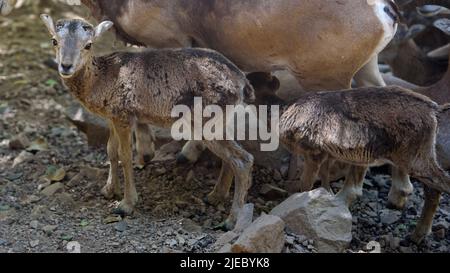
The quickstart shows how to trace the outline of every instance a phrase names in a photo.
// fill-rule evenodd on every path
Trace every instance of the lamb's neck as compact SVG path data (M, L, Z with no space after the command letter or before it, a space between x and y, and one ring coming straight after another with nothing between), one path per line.
M97 78L98 73L96 73L97 67L95 64L96 60L92 58L88 61L87 61L83 68L76 72L72 77L64 79L63 80L66 85L69 89L73 96L79 100L83 104L87 101L90 94L93 90L93 87L96 81L96 76Z

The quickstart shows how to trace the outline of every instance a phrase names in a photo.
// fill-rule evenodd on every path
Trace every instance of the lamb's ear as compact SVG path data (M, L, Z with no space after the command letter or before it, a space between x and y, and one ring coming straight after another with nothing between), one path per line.
M272 79L270 84L271 92L272 90L275 94L278 91L281 85L281 84L278 78L274 76L272 76Z
M440 19L434 22L434 26L436 27L445 33L445 34L450 35L450 19L444 18L442 19Z
M40 17L46 26L51 35L54 36L56 35L56 32L53 20L50 15L44 14L43 13Z
M103 21L96 27L95 28L95 38L96 38L100 37L103 33L107 31L113 26L113 22L109 21Z

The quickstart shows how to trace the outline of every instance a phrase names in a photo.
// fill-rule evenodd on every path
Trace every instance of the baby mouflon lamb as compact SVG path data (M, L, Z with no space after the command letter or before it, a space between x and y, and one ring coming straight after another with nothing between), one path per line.
M95 27L82 19L59 20L55 24L49 15L41 16L52 37L52 41L56 51L56 57L59 67L59 73L72 94L90 111L108 120L110 127L110 137L107 150L111 162L107 184L101 191L108 199L120 193L118 173L119 158L123 165L125 184L124 197L119 206L119 212L127 214L132 212L138 198L134 183L132 163L131 137L132 129L138 124L152 124L159 127L168 128L177 120L171 117L171 112L174 107L181 104L193 108L194 97L202 97L204 105L218 105L225 111L226 105L240 105L246 100L251 101L254 97L254 91L244 75L236 66L223 56L215 51L203 49L178 49L150 50L138 53L118 52L103 57L94 57L91 50L93 42L114 24L108 20ZM226 223L230 228L235 221L239 210L243 207L246 195L251 183L251 172L254 158L234 141L203 141L204 145L223 161L220 179L227 179L230 175L235 177L235 194L230 215Z
M362 194L362 184L368 167L386 164L391 164L414 177L434 191L450 193L450 178L439 165L436 158L435 145L439 114L449 110L449 106L439 106L427 97L396 86L376 87L339 91L312 93L303 96L283 113L280 119L280 140L291 152L305 156L305 163L299 187L303 191L311 190L318 173L323 183L328 184L327 172L319 172L323 163L332 160L348 163L351 167L346 177L344 188L336 195L348 204ZM426 201L421 219L416 229L413 240L419 241L429 232L437 205Z

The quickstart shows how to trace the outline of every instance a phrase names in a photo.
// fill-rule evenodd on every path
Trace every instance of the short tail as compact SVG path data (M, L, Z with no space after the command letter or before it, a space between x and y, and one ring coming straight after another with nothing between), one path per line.
M431 160L427 162L428 164L427 169L424 169L422 173L415 177L424 183L431 188L441 192L446 192L444 193L450 194L450 177L442 167L438 164L436 160Z
M442 105L440 105L438 107L437 117L438 119L439 125L443 120L444 119L450 119L450 103ZM450 120L449 121L450 123Z

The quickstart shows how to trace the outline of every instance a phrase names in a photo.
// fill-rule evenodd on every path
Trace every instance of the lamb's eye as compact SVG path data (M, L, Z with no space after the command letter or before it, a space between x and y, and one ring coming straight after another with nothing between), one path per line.
M85 47L86 50L90 50L92 47L92 43L88 43Z
M52 39L52 42L53 46L57 46L58 45L58 41L56 39Z

